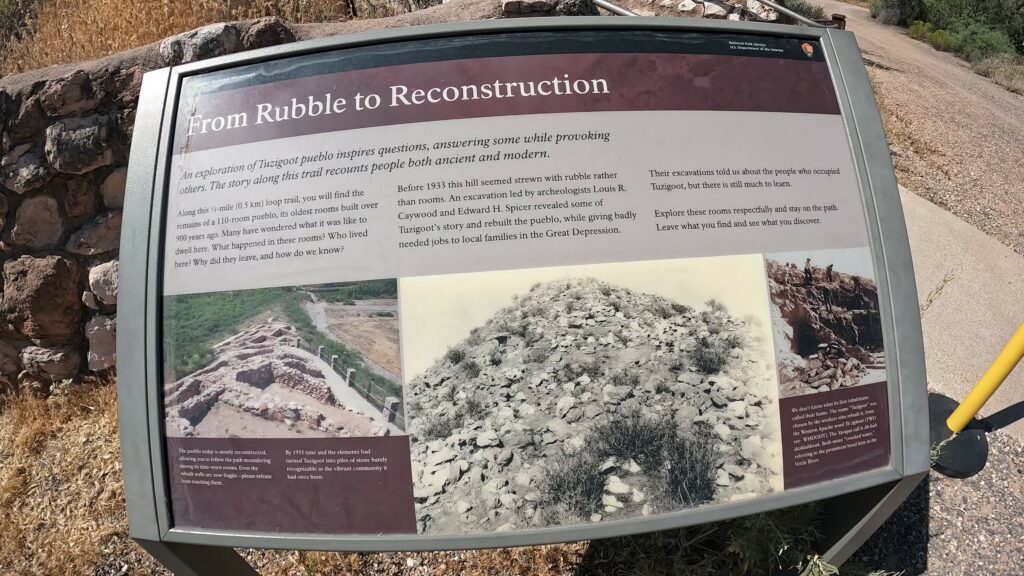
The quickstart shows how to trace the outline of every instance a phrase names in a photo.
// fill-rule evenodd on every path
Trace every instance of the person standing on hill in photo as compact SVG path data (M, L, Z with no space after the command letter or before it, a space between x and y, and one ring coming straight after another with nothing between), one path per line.
M826 310L832 313L832 305L831 292L828 287L822 286L822 299Z
M809 286L813 284L812 268L811 263L811 259L807 258L805 263L804 270L804 278L805 284Z
M833 264L830 263L826 268L826 278L828 282L832 282L833 280Z

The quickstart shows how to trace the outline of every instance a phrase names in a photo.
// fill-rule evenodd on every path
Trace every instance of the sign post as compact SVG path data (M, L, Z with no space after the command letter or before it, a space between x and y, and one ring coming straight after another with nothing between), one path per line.
M157 71L144 78L130 165L122 246L119 397L130 533L171 569L186 574L241 572L233 547L374 551L516 546L610 537L700 524L822 500L830 511L823 556L842 563L898 505L928 470L927 402L917 301L905 226L882 128L853 35L832 29L661 19L573 18L432 26L307 42Z

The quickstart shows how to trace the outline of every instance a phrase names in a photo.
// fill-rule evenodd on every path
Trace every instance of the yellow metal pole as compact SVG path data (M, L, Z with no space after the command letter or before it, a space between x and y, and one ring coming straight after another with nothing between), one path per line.
M946 422L949 429L955 434L960 433L989 399L1013 370L1024 355L1024 323L1019 328L1005 347L965 399L949 417Z

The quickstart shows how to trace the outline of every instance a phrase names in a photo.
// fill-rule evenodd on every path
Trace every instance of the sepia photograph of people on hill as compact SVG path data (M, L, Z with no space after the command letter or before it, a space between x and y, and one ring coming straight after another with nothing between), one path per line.
M573 266L410 278L399 282L403 309L403 352L419 531L429 533L474 533L619 520L750 498L782 489L777 387L762 258L747 256Z
M404 435L399 344L399 313L396 279L377 280L172 296L164 301L166 383L164 393L167 435L175 437L244 438L299 438Z
M866 248L858 249L771 254L765 257L769 290L781 396L790 397L885 381L886 369L878 295L870 252Z

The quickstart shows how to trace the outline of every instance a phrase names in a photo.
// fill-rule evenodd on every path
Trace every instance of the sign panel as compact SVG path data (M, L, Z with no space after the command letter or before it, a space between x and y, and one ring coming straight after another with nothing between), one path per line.
M818 39L723 32L558 30L492 34L342 49L187 76L180 83L169 167L162 268L163 424L173 527L281 533L464 535L590 525L747 501L891 466L890 409L879 287L857 170L833 77Z

